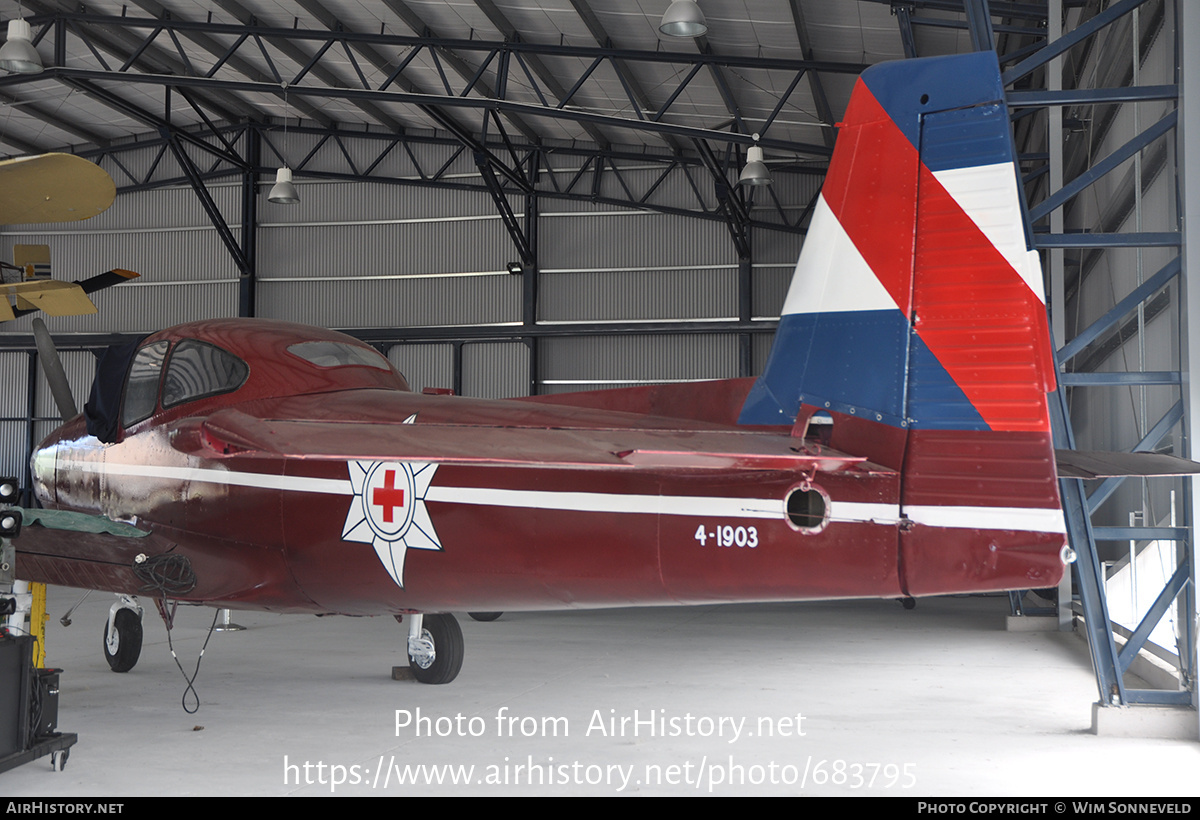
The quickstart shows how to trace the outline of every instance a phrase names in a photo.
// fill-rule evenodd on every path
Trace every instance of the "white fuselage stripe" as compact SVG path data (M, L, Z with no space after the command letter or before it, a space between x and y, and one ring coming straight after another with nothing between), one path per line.
M944 506L925 505L904 507L906 515L916 523L934 527L1065 533L1065 519L1062 511L1058 509L962 506Z
M325 479L195 468L76 461L60 462L57 469L61 471L74 471L116 476L170 479L183 482L200 482L224 485L343 495L354 495L350 479Z
M697 496L670 496L609 493L542 491L471 487L431 486L423 499L428 501L503 507L623 514L644 514L761 519L782 518L785 514L783 499ZM252 473L210 469L72 461L59 468L114 476L153 478L288 491L350 496L355 494L350 480ZM940 528L1049 532L1066 532L1061 510L1040 508L923 505L904 507L905 515L915 523ZM836 501L830 501L830 521L836 523L869 522L893 526L901 521L900 508L895 504Z

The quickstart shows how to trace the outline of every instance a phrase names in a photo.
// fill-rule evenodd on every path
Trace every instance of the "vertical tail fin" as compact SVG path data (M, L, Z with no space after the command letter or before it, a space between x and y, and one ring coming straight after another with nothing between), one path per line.
M1046 400L1055 380L1039 262L1025 233L1007 109L995 54L982 53L881 64L864 72L853 91L824 186L797 267L766 369L748 396L739 419L743 424L789 424L824 409L834 416L833 446L900 468L900 576L904 590L912 595L1050 586L1062 575L1063 520L1058 497Z
M1028 248L1022 220L1007 113L995 54L981 53L878 65L864 72L855 87L788 296L768 365L746 402L740 420L744 424L787 424L793 422L802 403L910 429L1047 431L1046 391L1053 388L1054 376L1038 257Z
M52 278L50 250L48 245L37 245L15 244L14 249L14 265L21 269L24 281Z

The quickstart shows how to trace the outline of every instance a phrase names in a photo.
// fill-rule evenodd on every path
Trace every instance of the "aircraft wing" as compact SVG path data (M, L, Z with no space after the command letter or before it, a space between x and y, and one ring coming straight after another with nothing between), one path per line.
M116 190L113 180L102 168L85 159L64 153L50 153L7 160L0 163L0 224L17 224L74 221L90 218L106 210L115 199Z
M86 315L96 313L97 309L79 284L54 280L33 280L18 283L0 284L0 321L12 320L19 315L38 310L52 316ZM15 307L9 303L8 296L15 297Z
M50 566L55 570L53 577L70 586L86 589L96 589L136 593L142 584L132 571L137 555L145 553L156 554L170 549L171 545L152 535L127 524L118 523L99 516L63 511L22 509L22 530L19 536L21 578L42 578Z
M247 546L233 553L220 544L179 552L175 542L156 531L147 531L97 515L59 510L21 509L22 525L16 541L19 558L17 574L21 579L126 594L201 600L239 599L252 594L262 594L292 585L287 569L275 550Z
M258 419L235 410L224 410L204 419L189 420L171 436L175 447L186 452L210 451L216 454L257 453L334 460L391 458L442 463L506 464L625 469L733 469L837 471L852 468L874 472L891 472L867 462L865 458L814 447L790 436L732 431L614 430L521 427L477 428L470 425L276 420Z

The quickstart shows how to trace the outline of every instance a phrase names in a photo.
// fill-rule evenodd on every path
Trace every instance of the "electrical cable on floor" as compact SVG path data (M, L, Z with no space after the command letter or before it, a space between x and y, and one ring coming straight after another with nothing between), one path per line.
M181 698L181 705L186 713L193 714L197 712L200 706L200 700L193 684L196 678L208 643L215 629L220 612L219 608L214 614L214 618L207 635L197 660L196 667L190 679L188 677L179 660L173 647L170 628L167 629L168 645L173 658L188 684ZM195 700L195 708L189 708L187 700L189 691Z

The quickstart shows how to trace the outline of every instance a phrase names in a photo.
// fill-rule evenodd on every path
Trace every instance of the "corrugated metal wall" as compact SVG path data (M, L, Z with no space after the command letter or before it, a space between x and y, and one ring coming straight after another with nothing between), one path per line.
M392 363L405 377L411 389L417 393L427 387L445 389L454 388L454 345L447 343L394 344L388 351L388 358Z
M555 338L546 340L541 352L539 379L547 392L567 392L575 390L590 390L658 382L672 382L727 378L737 375L738 338L729 334L690 334L686 335L615 335Z
M521 282L506 271L505 266L517 256L492 202L486 194L379 184L300 182L300 206L280 206L266 202L266 190L261 191L257 266L259 315L337 328L388 328L507 324L521 321Z
M29 412L27 390L30 356L24 352L0 351L0 381L6 389L0 390L0 477L20 477L23 481L25 472L24 461L27 452L29 433Z
M530 360L528 346L518 341L466 343L462 347L462 391L464 395L486 398L502 398L529 394L530 382Z

